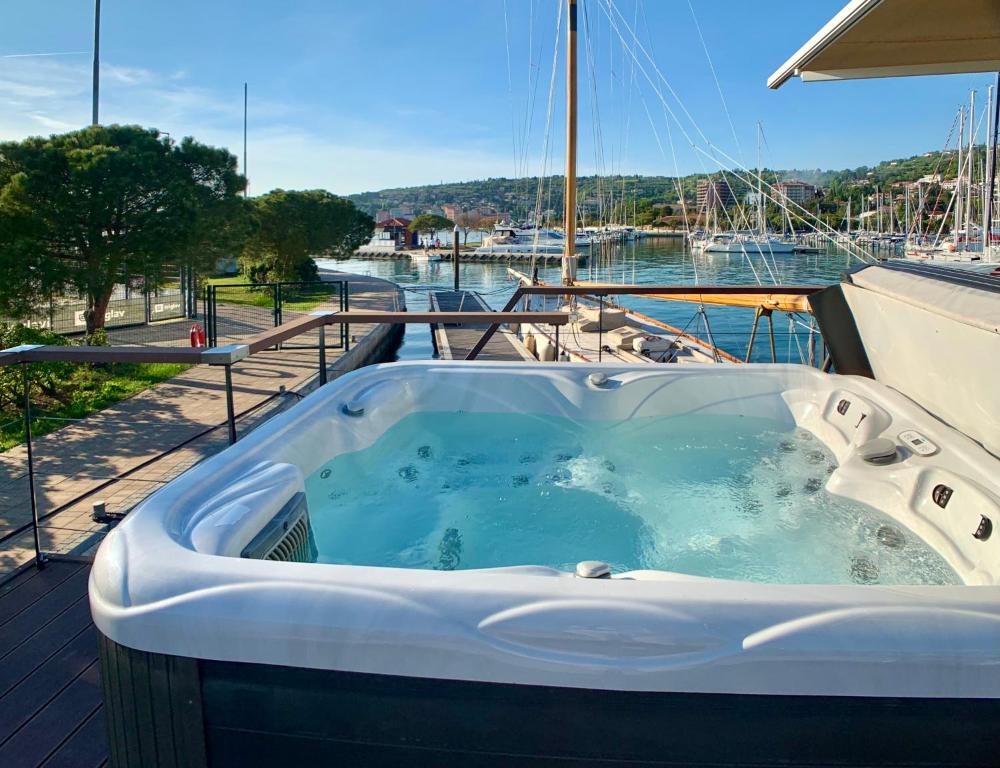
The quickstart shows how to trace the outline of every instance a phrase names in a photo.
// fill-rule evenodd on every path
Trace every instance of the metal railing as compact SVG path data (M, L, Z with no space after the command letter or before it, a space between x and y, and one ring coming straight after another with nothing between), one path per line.
M24 345L0 351L0 368L21 365L23 394L23 416L27 465L28 493L31 516L29 522L0 536L0 544L23 534L30 528L32 532L35 564L42 568L47 559L40 540L40 517L36 496L32 422L44 417L32 415L30 366L34 363L69 362L88 364L131 364L164 363L222 366L224 370L228 439L230 444L237 442L237 414L234 408L232 366L249 357L280 346L285 342L312 331L318 331L318 380L320 385L326 384L328 378L326 328L332 325L340 326L343 339L350 324L377 324L396 325L440 323L534 323L558 327L568 322L568 314L561 312L433 312L317 311L253 335L239 343L207 348L113 346L91 346ZM46 513L47 519L64 509L65 505ZM75 503L99 489L92 489L70 503ZM248 410L254 410L268 402L269 398ZM206 430L213 431L221 425L214 425ZM107 484L118 481L114 477Z
M232 366L253 355L275 348L313 330L318 333L318 379L320 386L327 382L328 370L326 328L335 325L339 327L345 353L351 324L445 324L482 325L487 329L465 359L474 361L498 329L505 324L552 325L558 349L559 328L570 322L569 313L512 311L528 296L588 296L597 298L620 295L689 295L695 292L737 295L761 292L759 287L729 286L701 286L693 291L692 286L530 286L519 287L501 312L488 312L315 311L274 327L267 328L231 344L206 348L114 346L107 347L26 345L0 351L0 369L20 364L22 372L23 413L26 442L28 490L31 513L30 522L0 537L0 544L15 535L23 535L31 527L36 565L43 566L46 558L39 535L40 518L36 498L34 457L31 424L40 417L32 416L30 366L34 363L69 362L92 364L121 363L166 363L223 366L225 374L226 422L207 428L207 433L225 426L230 444L237 441L237 417L233 397ZM772 287L773 292L806 296L821 290L819 286ZM243 416L269 402L268 398L238 416ZM76 503L93 494L93 488L70 503ZM45 513L49 518L62 510L63 506Z
M296 312L296 306L308 305L297 312L309 312L318 304L332 304L341 312L349 310L349 285L345 280L321 280L323 281L222 284L204 285L202 300L203 316L208 346L219 346L222 341L231 342L255 335L267 328L284 325L286 312ZM346 333L342 333L341 345L347 347Z
M597 299L599 308L604 309L603 298L622 295L667 297L671 295L685 298L685 302L694 296L732 296L769 294L807 297L820 291L827 286L811 285L787 286L691 285L596 285L574 286L536 285L519 285L500 313L512 312L521 301L531 296L578 297L591 297ZM494 312L494 321L467 355L466 360L475 360L503 323L497 321ZM771 321L772 309L760 308L756 316L747 356L748 362L760 317L765 317ZM772 353L774 349L774 333L773 322L769 323ZM741 362L728 353L721 354L733 362ZM604 325L602 320L598 324L599 329Z

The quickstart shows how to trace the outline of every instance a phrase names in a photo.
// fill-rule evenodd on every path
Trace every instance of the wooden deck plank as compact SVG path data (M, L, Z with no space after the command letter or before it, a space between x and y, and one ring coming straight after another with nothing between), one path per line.
M0 592L0 627L16 617L19 613L29 607L83 568L84 564L73 562L56 561L48 563L43 570L31 569L19 574L4 584L5 591Z
M103 705L98 709L42 764L43 768L96 768L106 764L108 755L105 716Z
M33 603L25 607L0 626L0 657L4 656L19 645L28 637L36 632L53 618L77 601L81 595L86 595L89 568L80 568L60 584L41 596Z
M90 626L77 635L73 640L0 698L0 746L5 742L83 672L98 659L96 628Z
M101 706L99 663L96 659L33 716L6 741L0 745L0 764L7 768L36 768L77 730L78 726L96 712Z
M36 567L32 564L4 577L0 584L0 603L9 592L23 585L32 578L45 571Z
M0 697L61 649L83 630L91 624L91 618L88 598L84 595L63 612L57 615L35 633L25 638L22 643L0 659Z

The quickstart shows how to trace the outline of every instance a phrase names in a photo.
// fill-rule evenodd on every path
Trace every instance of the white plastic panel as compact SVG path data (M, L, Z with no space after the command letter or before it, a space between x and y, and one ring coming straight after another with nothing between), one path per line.
M995 455L1000 456L1000 349L1000 334L933 310L927 306L909 303L895 296L845 283L843 289L877 380L902 393L945 422L980 443Z

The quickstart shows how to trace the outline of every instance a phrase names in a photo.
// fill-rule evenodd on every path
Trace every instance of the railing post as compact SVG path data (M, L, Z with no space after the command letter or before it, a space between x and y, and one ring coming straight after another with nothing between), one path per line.
M227 415L229 443L231 445L237 441L236 422L235 410L234 405L231 364L225 364L225 380Z
M752 353L759 324L759 322L763 312L761 307L756 307L754 319L751 330L747 351L745 359L745 363L750 363Z
M326 357L325 334L326 325L319 326L319 383L321 387L327 383L327 364Z
M774 333L773 312L769 310L767 312L767 317L769 325L769 335L771 355L773 363L777 363L776 348L775 338Z
M343 345L345 353L350 349L350 329L349 322L341 325L344 336ZM344 310L349 312L349 282L344 280Z
M603 311L604 303L599 294L598 293L599 311L598 344L598 362L602 362L603 346L602 338L603 332Z
M554 330L555 352L555 362L560 362L559 339L559 325L554 323Z
M31 422L30 383L28 368L28 363L22 363L22 376L24 393L24 418L27 454L27 468L29 488L29 498L32 520L33 539L36 567L40 569L44 568L47 559L41 548L40 542L39 521L35 490Z

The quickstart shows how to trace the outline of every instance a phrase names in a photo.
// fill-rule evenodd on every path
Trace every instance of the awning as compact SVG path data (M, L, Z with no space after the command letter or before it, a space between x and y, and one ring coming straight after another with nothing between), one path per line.
M1000 71L1000 0L853 0L769 78L768 87L776 89L796 75L804 81L812 81Z

